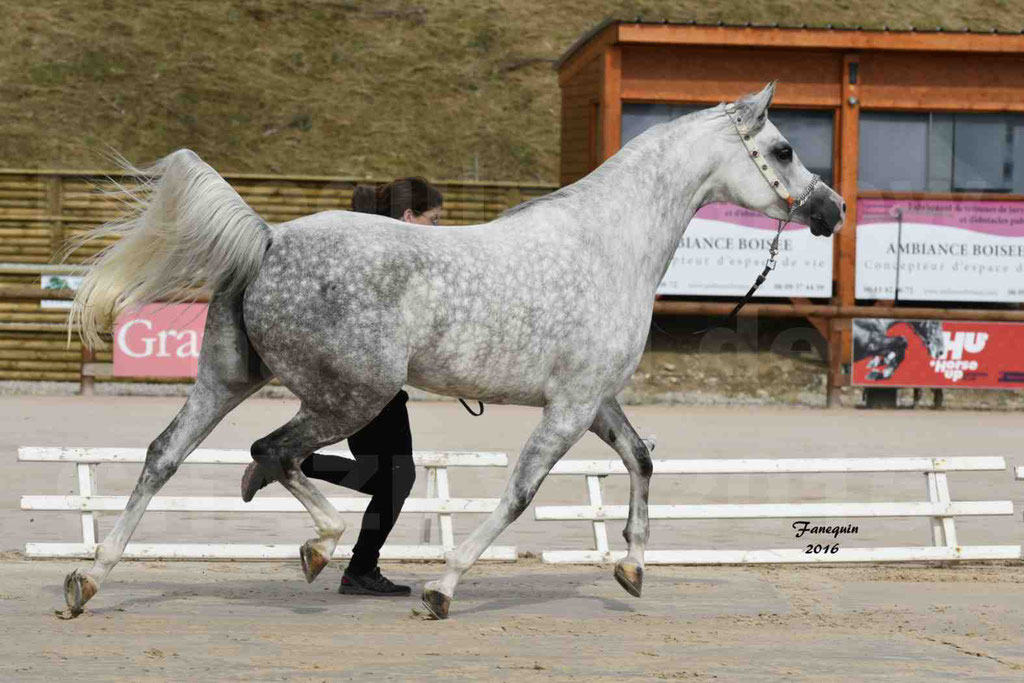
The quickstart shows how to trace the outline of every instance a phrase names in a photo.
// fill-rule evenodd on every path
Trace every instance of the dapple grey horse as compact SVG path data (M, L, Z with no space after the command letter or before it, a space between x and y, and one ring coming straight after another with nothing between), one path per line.
M773 83L759 93L650 128L581 181L512 209L489 224L466 227L425 227L363 214L331 210L277 225L267 225L212 168L184 149L155 164L133 215L98 232L122 238L100 255L78 292L70 319L91 346L120 310L140 302L181 300L191 288L206 286L212 293L197 380L180 413L150 445L140 478L114 528L97 548L93 567L68 574L64 593L72 613L79 613L118 561L151 498L228 412L275 376L302 401L291 421L252 444L251 456L304 505L313 518L317 535L300 548L306 579L312 581L330 559L345 526L341 517L298 465L316 449L340 441L370 421L405 383L443 395L543 408L541 420L523 448L502 498L488 518L447 556L443 577L426 585L422 599L433 617L445 618L460 578L498 536L527 507L549 470L586 431L593 431L620 455L630 475L630 513L624 533L629 553L616 565L614 575L629 593L640 596L648 528L647 499L652 466L648 448L631 426L616 399L639 363L650 325L655 291L691 217L706 202L730 202L775 218L806 223L815 235L828 236L840 227L846 210L842 199L808 172L766 115L775 89ZM799 205L786 196L786 187L805 197Z

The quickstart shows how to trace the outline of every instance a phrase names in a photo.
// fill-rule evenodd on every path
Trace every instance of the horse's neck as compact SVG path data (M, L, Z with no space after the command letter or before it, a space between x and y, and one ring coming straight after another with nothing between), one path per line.
M624 268L630 268L653 293L662 278L690 220L712 192L708 186L716 161L711 146L718 136L709 133L707 121L698 121L688 129L641 141L641 145L621 151L601 168L581 196L580 210L588 228L601 234L601 245L611 257ZM676 149L671 152L667 149L670 145Z

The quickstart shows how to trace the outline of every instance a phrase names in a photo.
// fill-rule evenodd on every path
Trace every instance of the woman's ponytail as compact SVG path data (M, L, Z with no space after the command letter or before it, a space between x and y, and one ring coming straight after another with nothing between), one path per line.
M356 185L353 190L352 199L352 211L364 213L377 214L377 194L375 186L365 185Z
M421 177L407 177L374 186L368 185L355 185L352 196L352 211L375 214L401 219L406 210L411 210L418 216L429 210L442 206L443 200L441 192Z

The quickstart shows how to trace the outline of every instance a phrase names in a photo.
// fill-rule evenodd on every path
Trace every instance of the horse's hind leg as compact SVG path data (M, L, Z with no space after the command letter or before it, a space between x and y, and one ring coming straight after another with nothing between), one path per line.
M304 407L288 423L252 445L251 455L271 478L277 480L302 503L313 519L318 537L307 541L300 547L300 557L307 582L312 582L330 560L338 542L346 527L344 520L321 492L310 482L300 469L301 462L317 448L338 441L346 435L325 429L331 424L317 418Z
M210 306L197 381L184 405L172 422L149 446L142 472L125 508L119 515L112 530L97 548L93 566L87 570L76 570L67 575L64 584L65 599L73 615L80 614L84 605L98 590L103 581L122 557L124 549L152 498L173 474L184 459L194 450L225 415L270 379L261 369L259 358L251 347L241 326L239 310L229 302L220 302L215 299Z
M648 502L649 484L653 468L647 444L641 439L628 421L616 399L612 398L603 403L590 429L617 452L625 465L630 477L630 504L628 521L623 533L628 545L627 556L616 564L614 576L623 588L632 595L639 597L642 589L645 547L649 536Z
M593 420L594 406L572 406L556 408L549 405L545 410L541 424L535 429L521 452L505 491L496 508L481 525L453 550L446 555L446 568L442 577L425 585L422 597L424 606L435 619L446 619L455 589L462 575L475 563L486 548L527 508L550 469L585 432Z
M303 504L313 519L318 538L307 540L300 548L300 557L306 581L311 583L329 562L346 525L342 517L315 485L314 486L300 469L301 462L316 449L347 437L369 422L386 405L392 393L383 392L376 400L344 401L345 410L336 409L329 412L316 412L304 404L298 413L285 425L254 443L251 449L252 456L272 479L276 479Z

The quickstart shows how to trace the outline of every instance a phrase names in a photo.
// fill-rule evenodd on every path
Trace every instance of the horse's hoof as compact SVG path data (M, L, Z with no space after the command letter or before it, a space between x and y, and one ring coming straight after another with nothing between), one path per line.
M422 604L434 619L441 620L447 619L451 601L451 597L447 596L439 591L428 588L424 588L422 595Z
M64 593L66 602L72 617L82 614L84 605L98 592L99 587L95 580L86 574L76 569L66 576L64 582Z
M320 551L316 546L320 539L311 539L303 544L300 549L300 558L304 575L308 583L312 583L326 566L329 562L330 558Z
M630 594L635 597L641 597L643 578L643 566L632 561L626 560L622 560L615 565L614 575L619 584Z

